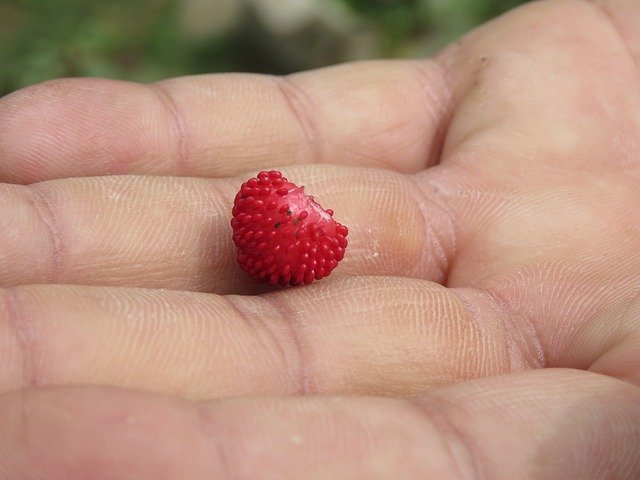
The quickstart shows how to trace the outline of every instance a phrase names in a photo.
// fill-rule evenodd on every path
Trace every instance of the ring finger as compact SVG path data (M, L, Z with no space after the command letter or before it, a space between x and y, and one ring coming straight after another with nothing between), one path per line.
M5 184L0 186L0 286L52 283L141 287L242 294L256 292L256 287L236 265L229 221L233 198L241 180L122 176L58 180L27 186ZM341 275L398 275L442 281L453 246L453 228L446 212L415 187L410 177L382 170L351 167L317 166L298 166L287 169L291 181L306 185L325 208L335 208L337 220L350 228L348 255L335 273Z

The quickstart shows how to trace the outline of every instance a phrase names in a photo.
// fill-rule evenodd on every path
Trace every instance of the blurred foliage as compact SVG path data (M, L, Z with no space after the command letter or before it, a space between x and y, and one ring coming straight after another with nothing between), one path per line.
M192 35L184 18L185 5L191 0L0 0L0 95L42 80L65 76L100 76L141 81L151 81L171 76L232 70L274 73L286 73L357 58L426 55L475 26L519 4L525 0L317 0L318 8L338 7L349 20L347 29L335 29L330 22L310 21L295 34L273 30L251 5L257 0L237 0L239 13L223 28L217 27L206 34ZM229 1L209 0L209 15L215 16L222 3L229 5Z

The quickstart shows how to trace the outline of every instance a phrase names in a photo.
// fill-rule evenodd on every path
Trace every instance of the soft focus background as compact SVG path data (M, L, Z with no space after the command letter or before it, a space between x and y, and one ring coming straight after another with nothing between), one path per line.
M417 57L428 55L471 28L525 1L522 0L129 0L0 0L0 95L42 80L65 76L102 76L147 82L171 76L210 72L243 71L281 74L350 60L386 57Z

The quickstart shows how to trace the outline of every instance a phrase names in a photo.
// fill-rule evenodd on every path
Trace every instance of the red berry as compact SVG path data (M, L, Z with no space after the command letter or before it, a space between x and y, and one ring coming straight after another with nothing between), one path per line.
M290 182L277 171L264 171L242 184L235 198L232 215L233 240L237 248L237 259L241 267L255 280L273 285L310 283L329 275L343 258L347 244L348 229L333 219L333 211L324 209L309 196L304 193L304 187L299 187Z

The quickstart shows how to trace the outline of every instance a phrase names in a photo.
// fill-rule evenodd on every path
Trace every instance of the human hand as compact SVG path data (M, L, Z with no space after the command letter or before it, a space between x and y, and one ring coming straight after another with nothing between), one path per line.
M148 86L94 79L58 80L22 90L0 100L0 267L0 359L0 479L348 478L632 479L640 477L640 198L639 113L640 9L632 0L591 3L566 0L531 4L480 28L432 60L350 64L281 79L251 75L220 75L175 79ZM229 224L232 199L241 181L262 168L278 168L312 194L350 229L348 254L331 277L309 286L267 293L250 282L235 264Z

